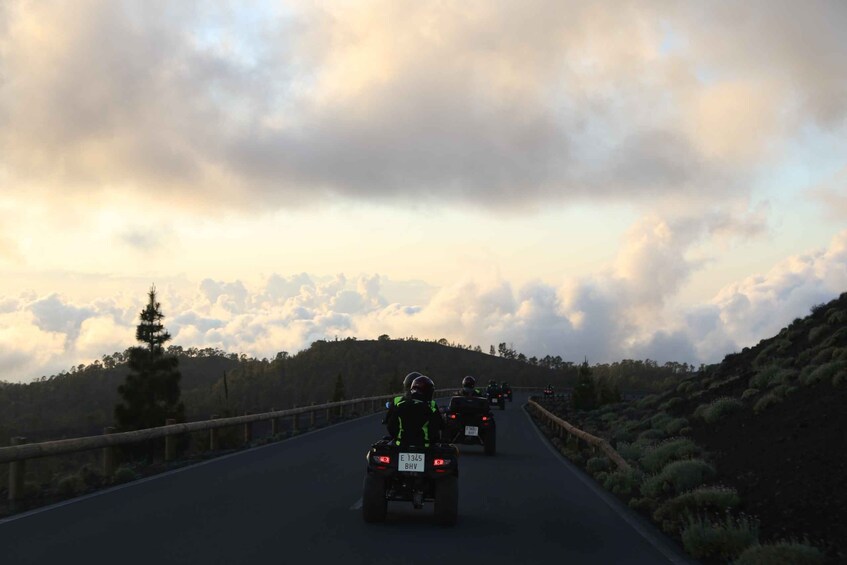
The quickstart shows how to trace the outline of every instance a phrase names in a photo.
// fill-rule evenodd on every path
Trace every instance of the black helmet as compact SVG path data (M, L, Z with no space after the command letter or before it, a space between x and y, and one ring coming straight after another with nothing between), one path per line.
M434 390L434 383L428 376L420 375L412 381L411 389L411 393L421 395L428 401L432 399Z
M404 377L403 386L403 390L406 391L410 390L412 384L414 380L418 377L423 376L418 372L411 372Z
M465 376L462 382L462 387L465 388L474 388L476 383L476 379L474 377L470 376Z

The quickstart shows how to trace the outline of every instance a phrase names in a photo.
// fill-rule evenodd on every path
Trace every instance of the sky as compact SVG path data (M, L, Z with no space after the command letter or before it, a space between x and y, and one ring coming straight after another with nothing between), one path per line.
M488 348L504 341L529 356L559 355L573 361L607 362L629 358L709 364L771 335L818 304L847 291L847 30L847 5L842 1L755 0L710 2L537 0L485 1L168 2L155 0L4 0L0 10L0 381L27 382L131 347L140 312L154 283L173 345L212 347L262 358L301 350L317 339L395 337L441 340Z

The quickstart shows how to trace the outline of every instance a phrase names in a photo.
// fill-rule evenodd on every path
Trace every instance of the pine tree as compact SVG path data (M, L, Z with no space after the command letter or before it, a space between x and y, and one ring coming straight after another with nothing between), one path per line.
M579 369L578 374L577 382L572 395L572 402L574 409L585 410L593 409L596 405L596 391L591 369L586 359Z
M180 375L177 356L167 354L163 345L172 338L162 324L163 315L161 311L161 305L156 300L156 289L153 285L148 293L149 301L140 314L140 321L136 330L136 340L144 345L130 348L128 363L130 370L123 385L119 386L118 391L124 402L116 404L114 413L117 425L123 431L163 426L169 417L184 422L184 406L180 399Z

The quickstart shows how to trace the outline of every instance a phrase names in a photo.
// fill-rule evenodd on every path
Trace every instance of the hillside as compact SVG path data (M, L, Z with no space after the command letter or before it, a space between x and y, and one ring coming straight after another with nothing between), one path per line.
M813 307L810 316L796 320L773 337L736 353L667 391L632 403L611 405L589 412L575 412L562 403L553 408L591 433L604 436L637 469L621 483L621 473L610 473L603 461L585 462L597 479L623 496L632 506L657 519L669 533L679 536L685 523L682 507L706 520L708 530L726 546L729 538L745 529L745 515L757 518L760 541L805 540L825 550L831 562L847 562L847 454L844 449L847 426L847 292L831 302ZM708 553L707 544L688 529L689 543ZM732 527L716 527L730 510ZM698 501L681 491L698 487ZM696 463L673 465L679 460L691 460ZM723 493L714 486L729 487Z
M258 360L210 349L196 350L171 349L180 359L182 397L188 420L204 419L213 414L257 412L328 401L333 395L336 379L341 375L347 398L384 394L398 391L404 375L414 369L430 375L439 387L459 386L463 376L470 374L482 379L508 380L515 386L541 385L552 381L564 387L573 381L571 366L557 370L462 348L415 340L363 340L347 339L340 341L316 341L311 347L292 356L282 352L272 360ZM33 441L98 434L107 426L113 425L112 414L118 398L117 389L127 374L126 355L116 353L97 363L27 384L0 383L0 445L7 445L12 435L24 435Z

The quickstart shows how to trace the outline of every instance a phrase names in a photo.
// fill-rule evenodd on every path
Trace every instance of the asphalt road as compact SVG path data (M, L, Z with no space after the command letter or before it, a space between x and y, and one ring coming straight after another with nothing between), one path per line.
M257 448L0 522L0 563L7 565L22 563L158 563L290 563L297 559L312 563L541 563L551 561L573 564L688 563L664 536L610 497L592 487L590 481L551 449L521 407L520 397L504 411L494 411L498 429L498 455L486 458L479 446L460 446L459 521L453 529L433 524L431 504L416 512L409 503L389 503L389 520L383 524L364 524L359 510L367 446L384 434L379 414L340 424L272 445Z

